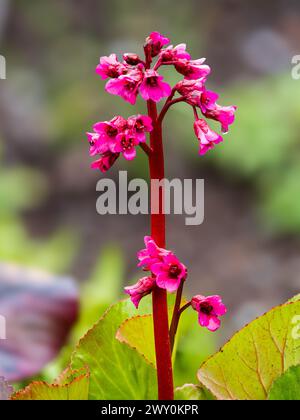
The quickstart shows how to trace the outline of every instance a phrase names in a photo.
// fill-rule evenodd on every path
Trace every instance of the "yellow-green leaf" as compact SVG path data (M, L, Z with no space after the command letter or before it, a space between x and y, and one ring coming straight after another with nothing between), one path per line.
M175 391L175 400L212 400L214 399L212 395L203 387L199 385L190 384L186 384L184 385L176 388Z
M24 389L14 394L11 398L13 400L87 400L89 392L89 374L87 370L81 370L79 371L71 371L58 382L54 384L48 384L44 382L33 382Z
M266 399L273 382L290 367L300 363L300 336L298 327L300 311L300 302L296 301L275 308L261 317L255 320L235 335L220 351L205 362L198 372L198 377L201 383L211 391L218 399L233 400L261 400Z
M153 326L153 320L152 315L145 315L143 316L137 316L129 319L125 321L120 327L117 333L116 338L121 342L126 344L130 347L134 349L144 356L150 364L151 363L154 367L156 366L155 351L154 339Z
M153 318L152 314L145 315L138 315L124 321L117 332L116 337L119 341L126 344L137 351L146 358L149 363L155 367L156 367L155 347L154 339ZM168 302L168 309L169 323L171 322L174 305L174 296L170 295ZM186 304L186 299L182 297L181 305ZM174 348L176 351L176 342Z
M80 341L72 356L71 367L77 369L86 365L89 366L91 374L90 381L90 389L89 398L101 400L112 399L124 399L128 400L143 399L157 399L156 372L154 367L147 363L146 359L136 351L124 344L119 342L116 338L116 334L121 324L127 319L135 316L137 312L131 301L127 299L119 302L111 307L100 320ZM148 299L144 299L139 309L140 313L145 314L151 312L151 306Z

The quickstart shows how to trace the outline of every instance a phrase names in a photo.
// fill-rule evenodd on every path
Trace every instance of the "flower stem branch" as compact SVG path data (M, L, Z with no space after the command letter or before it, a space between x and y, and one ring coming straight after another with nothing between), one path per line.
M197 119L198 121L199 117L197 110L195 106L193 106L194 117L196 121Z
M179 312L179 316L181 316L181 315L187 308L191 306L191 302L186 303L183 307L180 308Z
M176 300L170 329L170 333L171 352L173 352L174 344L179 322L180 320L181 315L190 305L191 307L191 302L186 303L183 307L180 308L181 298L182 297L183 281L177 293Z
M167 100L159 115L158 120L159 123L161 124L167 112L171 106L177 103L185 101L185 99L184 97L180 97L172 100Z
M153 151L146 143L140 143L140 146L144 152L145 152L148 157L150 156Z

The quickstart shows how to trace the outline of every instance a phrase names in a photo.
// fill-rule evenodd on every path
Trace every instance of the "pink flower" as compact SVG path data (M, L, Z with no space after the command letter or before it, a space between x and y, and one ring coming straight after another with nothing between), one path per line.
M199 153L200 155L204 155L207 151L213 148L215 144L217 144L223 141L223 138L218 134L212 130L210 128L204 119L199 119L194 122L194 130L200 144L200 148Z
M136 54L134 53L125 53L124 55L123 53L123 58L125 62L125 63L131 66L135 66L142 62L141 58Z
M222 131L223 133L227 133L229 129L229 125L230 125L234 122L235 116L235 112L237 108L236 106L227 106L223 107L217 104L216 104L215 108L211 109L207 109L204 115L208 118L215 120L221 123Z
M203 114L204 114L208 111L212 111L216 109L216 101L218 100L219 96L218 94L212 91L206 90L204 87L204 91L203 89L200 99L200 107Z
M120 76L122 74L127 71L127 70L126 66L118 61L116 54L112 54L109 56L104 56L100 58L100 62L97 66L96 69L96 73L100 75L103 80L107 79L108 78L116 78Z
M220 321L219 317L225 315L227 310L226 306L222 302L221 297L217 295L211 296L206 297L201 295L197 295L192 298L191 303L192 308L198 312L198 317L199 323L202 327L206 327L209 331L216 331L220 326Z
M107 83L105 88L107 92L111 94L120 96L126 101L133 105L135 104L137 95L138 95L138 90L143 78L142 70L139 68L132 70L125 75L122 75L115 79L112 79Z
M199 106L202 93L205 88L204 85L204 79L196 80L189 80L185 79L176 84L176 89L184 98L185 96L185 101L189 104L193 106Z
M154 264L162 261L163 256L165 256L170 252L166 250L157 246L154 240L149 236L145 236L144 241L146 248L138 252L138 258L140 262L139 261L138 267L142 267L143 266L146 271L151 270L152 265Z
M171 293L176 291L180 285L181 281L186 279L187 273L187 269L178 259L173 253L170 252L162 257L162 261L151 265L151 270L154 275L156 275L156 282L157 286L166 290Z
M149 117L145 115L136 115L128 118L128 127L135 132L136 136L140 142L144 142L146 139L146 137L145 133L147 132L151 132L153 129L152 123L152 119Z
M112 153L122 153L125 159L128 160L133 160L136 156L136 148L135 148L141 141L132 130L125 130L127 131L121 133L117 135L115 141L110 142L109 146ZM142 140L143 141L146 139Z
M169 39L158 32L152 32L146 40L145 49L149 51L151 56L152 57L153 57L157 56L160 52L163 46L168 44L170 41Z
M211 70L209 66L203 64L205 60L203 57L202 59L194 60L179 60L175 63L175 67L177 71L181 74L185 76L185 78L189 80L193 80L200 79L205 77L209 74Z
M190 55L186 50L186 44L182 43L174 47L172 45L161 51L160 55L160 59L162 63L169 62L173 62L177 60L182 59L190 60Z
M156 102L160 101L164 97L169 96L171 92L171 88L168 83L162 82L164 76L160 76L156 71L152 70L147 70L144 75L144 79L140 87L140 93L142 97L146 101L150 99Z
M155 285L155 279L152 277L143 277L143 278L139 280L136 284L132 286L128 286L124 288L125 293L129 295L132 302L135 306L137 309L138 307L141 299L145 296L151 293Z
M106 142L107 146L107 149L104 151L108 150L108 145L110 141L115 140L117 135L119 134L119 129L117 125L115 123L114 119L110 121L98 122L93 126L94 131L99 134L102 140Z
M113 153L109 151L107 152L102 154L100 158L101 159L99 159L91 164L91 168L93 169L97 169L104 173L111 168L111 167L119 157L119 153Z
M94 156L97 154L101 153L100 151L102 148L102 144L101 137L99 133L93 133L88 132L86 133L90 146L90 156Z

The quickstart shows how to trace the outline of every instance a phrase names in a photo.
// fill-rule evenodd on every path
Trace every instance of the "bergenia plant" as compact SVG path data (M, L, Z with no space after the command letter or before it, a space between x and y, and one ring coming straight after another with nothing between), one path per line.
M194 116L194 130L198 143L199 155L203 155L223 141L222 135L212 130L207 120L211 119L221 123L221 133L226 133L229 127L234 121L236 106L222 106L217 103L218 94L206 88L207 79L211 71L204 58L193 60L187 51L185 44L169 45L170 39L157 32L151 32L144 45L144 58L134 53L126 53L120 61L115 53L101 58L95 72L104 80L107 80L105 88L108 93L119 96L133 106L138 96L145 100L147 105L147 116L140 112L127 118L117 115L109 121L97 122L93 127L93 131L87 133L91 156L97 156L97 160L92 163L92 167L106 173L121 155L127 160L134 160L138 146L148 155L151 180L161 180L165 178L162 127L165 115L173 105L183 101L189 106ZM198 313L199 325L215 332L220 326L220 317L226 313L226 308L219 295L210 296L196 295L188 302L182 305L183 286L187 279L188 271L186 267L174 253L166 248L165 216L163 210L164 191L162 186L159 196L159 203L155 203L159 210L158 214L151 214L151 235L144 238L146 248L138 252L139 267L146 273L136 284L126 287L125 291L137 309L143 296L152 294L156 361L159 399L174 399L172 363L172 353L180 316L184 310L190 307ZM159 72L163 66L170 66L183 77L173 88L167 83ZM169 324L167 300L167 293L177 293L172 317ZM159 112L157 103L165 101ZM151 142L147 143L148 132ZM152 204L156 198L152 196Z
M200 326L213 332L220 328L222 318L227 310L219 295L205 296L202 290L190 299L182 298L184 285L188 280L188 269L175 253L166 246L165 216L164 210L164 182L158 193L151 190L151 231L144 239L145 245L137 254L137 264L142 273L137 283L124 288L128 297L112 305L98 321L81 339L70 357L68 366L51 384L35 381L11 396L12 400L63 399L122 400L153 399L169 400L176 399L260 400L275 399L300 399L300 295L273 309L251 322L239 331L216 353L203 362L195 376L196 383L187 383L174 389L173 378L172 354L181 314L187 309L194 310ZM106 83L107 92L119 96L134 106L139 95L147 102L147 112L140 110L130 117L116 115L110 121L96 122L91 133L87 133L91 156L98 156L91 167L105 173L122 156L129 161L134 159L139 151L147 154L151 180L164 180L164 161L162 127L165 115L175 104L182 102L189 106L194 117L194 130L199 146L199 155L203 156L223 140L222 134L227 132L235 117L236 106L222 106L217 103L219 95L207 89L206 82L211 70L204 59L192 60L183 43L176 46L169 45L169 39L154 31L146 40L144 47L145 57L132 53L126 53L120 61L115 53L101 58L96 72ZM8 399L12 390L6 382L15 374L9 363L7 368L0 377L0 399ZM172 66L182 79L172 88L159 72L163 66ZM32 352L17 352L21 373L26 366L24 360L32 360ZM210 119L220 123L220 132L216 132L209 127ZM65 315L65 307L61 305L57 308L59 316ZM4 348L4 360L11 360L17 357L7 358L9 346ZM51 309L51 319L57 317ZM16 333L14 343L20 343ZM107 407L103 407L103 414L107 414ZM17 321L22 324L24 316ZM156 104L163 101L159 109ZM148 304L152 297L152 308ZM167 299L173 293L174 299ZM39 327L44 328L44 324L40 322ZM36 359L32 365L35 371ZM88 312L85 304L83 312ZM47 352L45 360L49 359Z

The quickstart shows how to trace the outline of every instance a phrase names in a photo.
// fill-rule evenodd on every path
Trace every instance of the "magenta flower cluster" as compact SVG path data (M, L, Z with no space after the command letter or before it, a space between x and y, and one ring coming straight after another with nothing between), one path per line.
M168 45L170 40L157 32L152 32L146 40L144 47L145 55L145 61L136 54L132 53L123 53L123 60L120 62L116 54L101 57L95 72L104 80L108 79L105 88L108 93L119 96L131 104L135 104L139 94L145 101L151 100L158 103L162 98L167 98L166 105L170 106L174 102L185 102L193 107L195 119L194 130L199 142L199 154L203 155L223 140L222 136L211 129L204 118L214 120L220 123L222 133L226 133L234 121L236 106L222 106L217 103L218 97L217 93L207 90L205 85L207 78L211 71L204 58L192 60L190 55L186 50L186 44L180 44L176 46ZM92 168L99 169L103 172L107 171L114 163L121 153L128 160L132 160L136 155L136 146L146 141L145 132L151 131L152 127L149 117L138 115L126 120L118 115L110 121L95 123L93 133L86 133L91 146L90 151L91 156L99 155L99 159L92 164ZM178 73L184 77L173 88L163 80L163 76L158 71L163 66L173 66ZM145 63L152 63L155 57L158 58L151 69ZM198 114L198 110L203 114L201 118Z
M171 293L177 291L182 282L186 280L187 276L187 268L176 256L173 252L159 247L151 237L147 236L144 239L146 248L138 252L138 257L139 261L138 266L143 267L144 271L150 271L149 275L142 278L134 285L125 287L125 291L130 297L134 305L138 308L140 302L143 297L151 293L155 286L166 290ZM211 331L216 331L220 326L220 321L219 317L226 313L226 308L221 299L218 295L206 297L198 295L193 297L190 303L193 309L198 312L198 319L200 325L207 328Z
M154 289L155 285L172 293L177 290L181 282L185 280L187 276L187 270L186 268L171 251L158 247L154 240L147 235L144 239L146 248L138 252L139 267L143 267L144 271L148 271L151 273L149 277L145 277L139 281L136 285L125 288L125 292L129 294L135 306L138 307L141 298L150 293Z
M87 136L90 146L90 156L98 156L98 160L92 163L92 167L106 173L122 153L126 160L135 159L137 146L141 146L151 159L154 155L153 143L154 135L151 141L151 147L146 144L146 135L161 125L163 118L170 107L179 102L183 102L192 107L194 118L194 131L199 143L199 154L203 155L217 144L223 141L222 136L209 127L207 120L214 120L221 124L221 133L228 133L229 126L234 122L236 106L222 106L218 104L218 94L206 88L206 82L211 70L203 58L193 60L187 51L186 44L168 45L171 40L157 32L152 32L146 40L144 47L144 59L133 53L126 53L120 62L116 54L101 57L95 71L103 80L107 80L105 88L108 93L119 96L132 105L136 103L138 95L148 103L148 111L153 120L149 116L138 114L125 119L121 116L115 116L112 120L96 123L93 127L93 132L88 132ZM171 293L177 292L181 302L182 287L187 277L187 269L174 253L158 246L152 237L148 236L145 239L145 248L138 253L139 265L148 275L143 277L134 285L125 287L125 291L130 297L137 309L141 299L152 292L156 288L163 289ZM190 306L198 313L199 325L215 332L220 326L220 317L226 313L226 308L220 296L216 295L207 297L200 295L196 295L182 308L174 309L172 324L176 334L177 320L183 310ZM158 71L163 66L172 66L183 78L172 88ZM159 114L156 107L154 113L149 111L149 105L159 102L162 98L167 98Z
M135 115L130 117L126 120L120 116L115 116L111 121L99 122L94 125L92 133L88 131L87 135L90 146L90 156L100 155L100 158L96 161L92 163L92 168L99 169L103 172L106 172L113 164L121 153L127 161L134 159L136 155L136 146L146 142L146 132L150 132L153 128L151 118L145 115Z

